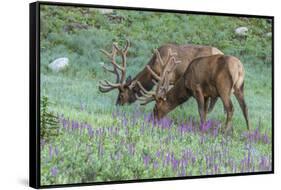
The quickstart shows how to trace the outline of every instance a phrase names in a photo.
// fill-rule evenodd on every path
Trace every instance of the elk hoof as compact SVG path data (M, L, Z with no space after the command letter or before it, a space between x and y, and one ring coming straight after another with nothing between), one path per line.
M232 136L234 132L233 131L233 127L229 126L227 127L223 130L223 134L226 136Z

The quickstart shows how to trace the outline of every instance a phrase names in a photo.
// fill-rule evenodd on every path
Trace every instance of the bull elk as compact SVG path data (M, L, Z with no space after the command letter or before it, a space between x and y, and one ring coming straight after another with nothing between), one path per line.
M125 49L121 50L115 42L112 46L112 52L110 53L104 50L100 50L110 59L113 69L103 66L106 70L116 75L116 82L114 83L105 80L100 83L99 90L104 93L110 91L114 89L118 89L119 93L117 98L116 105L123 105L127 103L131 104L137 100L137 96L142 96L141 89L136 83L138 81L142 84L143 88L147 91L151 90L155 84L153 81L156 80L155 75L152 75L150 71L147 66L152 70L158 75L162 72L164 65L161 64L161 62L167 62L169 50L170 49L177 54L173 55L177 60L181 61L170 75L170 83L173 84L183 75L190 62L194 59L198 57L207 56L217 54L224 54L216 48L208 46L190 45L186 45L166 44L158 48L157 51L160 54L154 53L152 57L144 69L137 74L132 80L130 76L126 79L126 57L130 43L127 39ZM121 55L122 59L121 66L117 64L115 60L117 53ZM119 76L121 71L121 77Z
M250 130L248 115L248 109L244 99L244 68L240 60L232 56L218 55L198 58L192 61L182 77L177 81L173 88L169 90L167 86L163 85L163 81L159 80L157 85L157 89L162 89L149 94L142 89L146 97L141 100L145 103L153 98L156 102L153 112L156 119L160 119L179 105L187 101L190 97L194 97L197 101L201 124L205 123L206 119L209 100L211 99L211 104L214 104L218 97L220 97L223 103L227 116L225 126L225 133L231 129L231 125L230 125L234 110L231 99L231 93L233 93L238 101L244 116L248 130ZM169 79L164 72L160 79ZM142 86L139 82L138 86ZM161 93L166 91L168 91L167 93Z

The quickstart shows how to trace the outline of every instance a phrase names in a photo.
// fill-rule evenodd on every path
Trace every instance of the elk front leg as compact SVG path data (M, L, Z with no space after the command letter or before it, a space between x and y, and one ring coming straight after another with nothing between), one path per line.
M197 101L199 114L200 115L200 119L201 125L205 123L206 119L205 107L206 107L205 105L204 98L201 88L197 86L196 93L195 92L196 97L195 97Z

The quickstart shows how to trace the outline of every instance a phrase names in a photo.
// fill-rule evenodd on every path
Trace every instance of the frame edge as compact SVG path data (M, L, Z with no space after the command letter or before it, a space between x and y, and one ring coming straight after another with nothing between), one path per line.
M40 176L39 178L40 173L39 166L40 158L39 154L40 146L40 136L39 132L38 127L39 122L37 113L38 109L38 90L37 85L38 87L37 78L39 73L37 72L38 68L38 42L39 12L39 2L34 2L29 4L29 186L35 188L40 188Z

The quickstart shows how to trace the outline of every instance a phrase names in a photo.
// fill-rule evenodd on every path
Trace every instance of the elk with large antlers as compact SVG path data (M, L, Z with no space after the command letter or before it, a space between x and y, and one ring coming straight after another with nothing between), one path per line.
M114 89L118 89L119 91L118 97L116 103L118 105L123 105L126 103L132 103L136 101L137 96L142 96L140 86L136 85L136 81L139 81L145 89L145 90L150 91L155 84L153 81L154 77L146 67L133 78L133 79L129 76L125 82L125 75L122 75L124 80L120 80L120 78L116 70L122 70L117 66L113 64L113 69L104 68L112 73L116 74L117 78L115 83L111 83L107 81L102 82L99 88L101 92L108 92ZM171 79L170 81L172 84L181 77L191 61L197 57L206 56L217 54L224 54L216 48L208 46L190 45L165 44L157 49L161 57L162 61L166 62L168 57L168 50L170 49L174 52L176 52L175 58L182 62L179 63L171 74ZM163 69L163 65L162 65L158 55L154 53L148 64L153 71L159 75ZM116 51L117 44L113 44L112 53L108 53L107 51L103 50L102 51L112 62L116 63L115 59ZM127 45L125 49L128 51L129 41L127 41ZM123 55L120 49L119 54ZM126 74L125 72L121 74Z
M238 101L246 122L248 130L250 130L250 126L248 116L248 109L244 99L244 68L240 60L232 56L216 55L211 56L198 58L192 61L190 65L186 70L183 76L178 80L173 88L163 95L158 96L158 91L156 91L154 96L149 96L153 93L146 94L146 98L155 97L153 98L156 102L153 112L156 119L160 119L179 105L187 101L190 97L194 97L197 102L201 123L205 123L206 119L208 104L209 100L215 100L220 96L227 114L225 132L229 131L231 127L230 123L234 112L230 94L233 93ZM167 89L168 88L162 85L159 80L157 89L162 87ZM162 75L162 79L166 77Z

